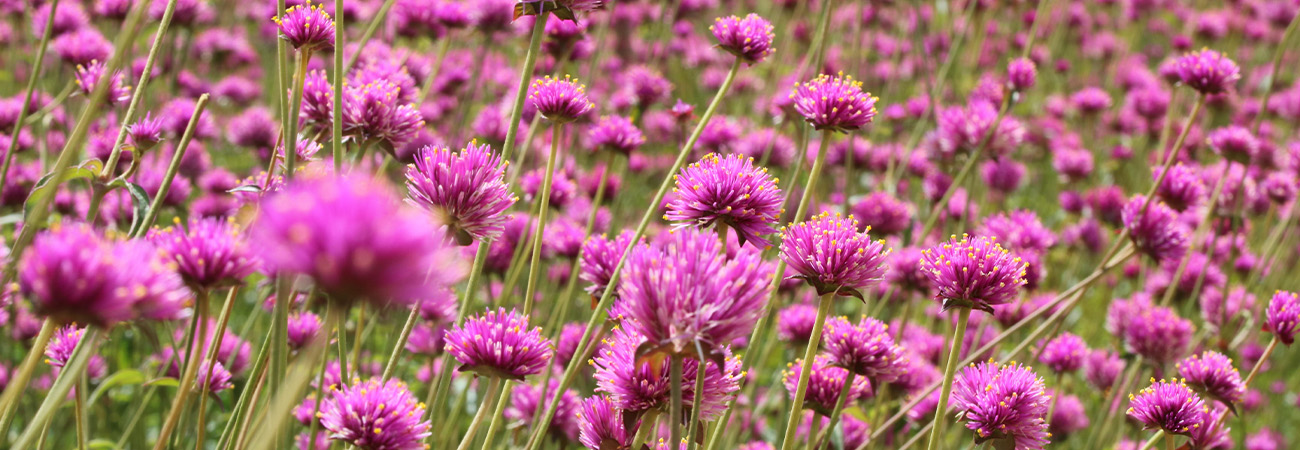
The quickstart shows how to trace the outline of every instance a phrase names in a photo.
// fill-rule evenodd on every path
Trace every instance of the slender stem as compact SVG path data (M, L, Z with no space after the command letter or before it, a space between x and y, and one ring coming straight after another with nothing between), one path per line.
M1167 434L1165 436L1165 442L1166 450L1175 450L1174 440L1173 435Z
M490 382L487 393L478 408L469 428L464 435L458 447L458 450L468 450L484 420L491 406L503 388L503 382L501 378L493 377Z
M657 213L658 207L674 180L674 175L681 168L707 124L716 112L722 99L730 88L743 62L737 58L712 101L701 117L699 123L679 152L675 161L641 219L633 235L632 243L638 241L644 234L651 220ZM610 280L590 318L583 336L580 340L577 354L585 354L589 346L593 345L590 339L597 329L602 329L607 319L605 312L612 302L615 289L618 285L618 277L631 251L636 246L629 246L623 253L615 267ZM573 380L584 359L575 357L567 366L558 388L547 407L545 415L536 423L549 423L554 416L560 397ZM526 450L536 450L540 444L542 435L540 428L533 432Z
M540 53L540 48L545 32L545 25L549 17L550 12L543 12L536 16L530 36L529 46L525 54L525 58L520 73L520 78L516 88L515 96L507 128L507 132L501 152L503 161L509 161L511 153L515 148L520 119L521 120L529 83L536 65L537 57Z
M642 418L640 426L635 434L633 438L631 449L640 449L645 444L656 427L658 423L658 419L661 414L659 409L651 409L645 412Z
M1243 388L1248 387L1272 354L1279 342L1278 338L1275 335L1270 341L1263 354L1256 362L1243 382Z
M78 386L74 394L74 418L76 423L77 445L78 450L87 450L88 430L86 420L86 395L87 387L86 376L83 372L78 378Z
M1141 446L1139 450L1148 450L1152 448L1160 439L1160 438L1165 436L1164 430L1159 430L1154 434Z
M24 450L36 440L43 437L48 422L66 399L69 391L84 373L99 344L99 334L101 330L96 326L86 328L69 361L60 372L53 385L27 427L13 446L12 450Z
M344 0L335 0L335 30L333 60L333 102L331 128L332 158L334 173L340 173L345 150L342 133L343 85L343 79L345 75L344 57L343 53L346 30L344 22ZM362 50L358 48L358 53Z
M9 151L4 151L3 162L0 166L0 186L7 186L8 175L18 144L25 117L28 112L37 81L41 76L44 58L54 26L53 23L58 11L59 0L51 0L49 16L47 18L42 36L31 64L31 73L28 78L23 98L16 116L8 147ZM0 430L2 436L4 430Z
M482 450L490 450L495 437L500 431L500 426L504 423L503 418L503 412L507 404L512 402L512 392L513 386L506 384L499 395L494 409L492 413L491 419L481 447ZM544 383L539 389L541 389L542 395L538 398L543 398L546 391ZM537 424L544 428L548 424Z
M300 49L296 52L294 77L292 82L291 91L290 107L285 115L282 127L285 135L283 148L285 161L285 180L292 179L297 166L298 125L307 67L311 51L306 49Z
M938 448L938 442L942 433L953 380L967 326L967 322L971 313L968 307L959 309L956 327L949 350L939 401L936 407L933 422L933 426L931 430L927 450L934 450Z
M203 374L202 382L199 387L199 398L197 427L196 450L203 450L206 427L204 420L206 409L206 402L209 395L210 384L215 368L216 355L223 342L234 302L238 292L238 286L230 288L218 319L217 329L212 333L213 342L209 344L205 355L199 366L200 370L202 362L208 362L207 372Z
M957 189L961 188L977 162L981 159L1005 117L1011 103L1009 95L1004 97L997 116L991 127L985 131L979 145L974 152L969 155L965 163L939 200L932 208L921 231L919 239L925 239L937 224L938 219Z
M670 411L669 415L670 433L670 443L677 445L682 439L681 424L682 426L683 398L682 386L683 382L683 358L679 355L672 355L670 359Z
M556 123L553 126L553 135L542 184L537 200L539 204L538 209L535 230L532 237L533 245L528 280L526 285L524 301L524 315L531 315L534 302L534 297L540 277L541 265L540 260L542 247L543 235L547 219L554 172L563 128L562 124ZM592 205L594 209L599 205Z
M100 174L100 179L105 179L111 175L115 169L120 157L128 130L128 125L134 120L135 112L143 97L143 93L152 77L152 72L158 51L162 46L163 39L167 31L175 9L176 0L169 0L154 37L153 42L148 53L139 79L133 92L109 157ZM92 209L91 214L95 214Z
M357 48L354 54L349 58L345 69L350 70L355 67L368 42L372 39L380 24L384 23L388 12L394 4L394 0L385 0L376 14L374 15L364 31ZM341 9L336 9L336 15L341 16ZM341 52L342 47L336 47L336 51ZM340 26L335 28L341 30Z
M824 322L833 305L835 293L831 292L821 296L817 314L809 340L805 350L796 390L793 398L781 450L793 450L797 430L802 418L802 410L810 375L815 365L815 358L822 338Z
M143 236L146 231L151 228L161 210L162 203L169 191L184 155L192 138L198 122L204 111L209 99L209 95L205 93L196 101L193 112L186 129L174 152L173 157L165 173L161 184L149 207L148 211L135 237Z
M419 305L416 305L411 311L399 335L397 340L394 344L393 349L381 375L381 380L387 380L392 374L401 356L405 349L405 346L409 339L410 334L419 317Z
M1278 75L1278 71L1288 43L1296 32L1298 25L1300 25L1300 15L1294 15L1279 42L1272 58L1271 68L1268 83L1264 90L1252 128L1252 133L1258 133L1259 128L1268 112L1267 107L1277 80Z
M810 441L812 444L812 448L819 448L821 442L823 442L834 432L842 413L856 376L856 372L848 371L845 378L835 405L830 416L828 425L815 440ZM814 433L810 431L809 436L811 440ZM878 386L873 384L873 387Z
M27 389L31 377L43 356L47 346L55 330L56 326L51 319L46 319L43 324L20 368L13 376L0 399L0 408L3 408L3 414L0 418L0 439L7 435L22 395Z
M178 425L192 390L192 383L196 380L198 367L203 357L198 354L200 349L205 348L207 336L206 330L208 310L208 293L204 290L198 290L195 302L195 315L190 327L190 334L185 347L185 362L178 383L178 391L174 398L168 414L155 441L154 450L162 450L169 446L169 438Z
M347 313L337 314L334 319L333 327L336 334L337 350L340 368L340 372L341 382L347 384L351 383L353 375L349 365L346 323L347 319Z
M705 360L701 357L697 362L697 368L695 378L694 392L690 419L687 424L688 428L688 438L687 440L689 448L697 448L698 433L701 432L702 424L700 423L702 404L705 390L704 385L707 367L710 362ZM726 370L722 367L719 367L720 370ZM701 350L699 354L704 354Z
M304 389L308 384L317 367L317 363L328 342L328 333L321 333L306 348L300 351L292 367L288 368L269 404L262 408L256 408L265 418L247 439L259 449L271 448L282 445L280 436L288 437L283 431L285 423L291 416L290 411L301 402ZM330 302L327 311L326 323L337 321L340 314L345 314L346 310L335 302Z

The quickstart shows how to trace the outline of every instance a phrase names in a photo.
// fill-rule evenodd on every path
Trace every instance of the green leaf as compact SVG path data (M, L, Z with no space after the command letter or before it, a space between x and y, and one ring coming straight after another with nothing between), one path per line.
M142 187L134 183L126 182L126 188L131 195L133 209L132 222L130 226L128 236L137 236L138 228L143 226L143 219L147 214L150 201L149 196Z
M143 384L146 386L179 387L179 381L175 378L169 377L165 377L148 381Z
M24 222L26 223L31 214L31 209L42 202L47 197L55 193L55 187L56 173L52 172L43 176L36 182L29 195L25 201L23 210ZM67 168L62 172L64 181L68 181L91 178L97 175L98 171L92 170L94 164L84 163L80 166Z
M104 439L94 439L88 442L88 448L92 450L117 450L118 448L115 442Z
M123 369L113 374L100 383L88 399L87 405L94 405L97 400L109 389L118 386L132 385L144 383L145 379L144 374L137 370L131 369Z

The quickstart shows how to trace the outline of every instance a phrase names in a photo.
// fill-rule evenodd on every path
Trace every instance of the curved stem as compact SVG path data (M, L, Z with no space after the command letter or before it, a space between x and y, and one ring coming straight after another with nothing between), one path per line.
M687 424L688 430L688 448L696 448L696 444L699 432L701 432L701 426L700 421L704 388L707 366L710 362L705 360L701 357L697 362L697 368L695 376L695 383L693 393L693 399L690 419ZM719 367L719 371L725 371L725 367ZM702 350L697 353L703 355Z
M283 149L285 161L285 180L292 179L297 167L298 125L306 73L307 65L310 58L310 50L300 49L296 52L294 77L292 82L291 91L290 107L283 119L284 139Z
M377 30L380 24L384 23L387 15L394 3L394 0L385 0L378 11L371 20L364 31L355 53L349 58L345 69L349 71L354 68L360 56L368 43L373 37ZM336 51L338 51L343 47L336 47ZM340 16L343 14L335 13Z
M820 345L825 320L833 305L835 293L831 292L821 296L816 318L805 350L797 385L792 402L781 450L793 450L796 433L802 417L802 410L810 375L815 365L815 358Z
M238 290L238 286L230 289L218 319L217 329L213 333L213 342L208 345L207 350L199 366L201 368L202 362L208 362L209 366L203 375L202 382L199 387L199 397L197 427L196 450L203 450L206 427L204 420L206 409L206 401L209 395L210 383L216 364L212 363L216 358L217 353L223 342L229 319Z
M926 450L936 450L938 442L943 431L947 408L955 372L967 327L967 322L972 311L968 308L960 308L958 315L956 327L949 350L939 401L936 407L928 444Z
M459 445L457 450L467 450L471 445L489 410L491 406L502 389L502 379L493 377L490 382L487 393L480 405L470 425L469 429L465 432Z
M559 144L562 134L562 125L557 123L552 125L553 129L553 135L542 185L537 200L539 204L537 214L536 227L532 237L533 245L528 278L525 291L524 304L524 316L531 315L537 286L540 278L542 241L548 213L553 179Z

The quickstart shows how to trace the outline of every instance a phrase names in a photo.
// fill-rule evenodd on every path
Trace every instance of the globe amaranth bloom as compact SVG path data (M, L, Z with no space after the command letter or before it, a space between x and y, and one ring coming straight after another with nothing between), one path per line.
M403 92L399 86L391 81L379 79L366 84L350 84L344 86L343 111L343 133L365 144L379 143L387 148L396 148L413 138L424 122L414 105L398 102Z
M1235 84L1241 78L1239 66L1233 61L1217 51L1206 49L1186 54L1178 58L1174 63L1174 69L1181 82L1203 94L1215 94L1224 92Z
M612 240L602 235L589 237L583 244L580 259L580 278L590 284L584 290L593 296L602 295L613 275L614 270L622 256L631 243L634 233L630 230L625 230Z
M363 382L357 378L349 385L330 391L330 398L323 402L318 417L323 428L329 432L332 440L342 441L364 450L421 450L425 447L421 441L430 435L431 424L425 417L425 405L417 401L403 382L395 379L384 381L373 378Z
M589 363L595 367L596 391L606 393L617 408L627 412L641 412L654 408L666 406L670 399L670 366L666 364L652 364L651 360L638 357L638 349L645 338L635 331L637 327L634 319L625 319L623 325L616 327L601 344ZM701 403L701 419L708 421L716 420L726 410L727 402L739 389L739 382L742 376L740 360L732 355L728 346L717 350L718 365L706 358L702 363L706 364ZM701 359L685 358L683 362L683 405L693 405L695 397L696 377Z
M818 306L809 304L794 304L781 309L777 314L777 333L781 340L791 342L806 344L810 338L816 319Z
M1090 352L1085 341L1075 334L1066 332L1042 344L1042 348L1039 355L1039 361L1058 373L1066 373L1075 371L1082 367L1085 358Z
M46 363L57 368L61 368L70 360L84 335L86 328L78 326L74 324L69 324L58 329L51 337L44 352L46 359Z
M131 264L117 264L118 276L122 287L117 290L116 295L130 298L135 317L154 320L175 320L183 317L190 295L170 261L164 257L154 245L144 240L131 240L117 243L113 249L113 258L115 262L131 261Z
M1028 367L1014 363L1000 366L992 361L986 361L961 369L953 380L952 401L955 409L964 413L967 428L976 431L976 445L989 441L994 441L993 448L1011 448L1033 450L1041 449L1048 444L1050 436L1045 420L1050 406L1050 398L1041 379Z
M231 220L214 218L192 219L183 230L178 217L174 226L149 232L148 239L157 246L167 260L174 263L176 271L186 283L196 290L208 290L216 287L239 282L257 268L257 261L252 255L238 225Z
M1058 391L1050 394L1055 400L1056 404L1049 421L1050 436L1065 437L1085 429L1091 424L1087 412L1078 396L1072 395L1061 395Z
M1184 382L1194 390L1207 397L1219 401L1235 411L1232 405L1243 400L1246 388L1238 371L1230 358L1218 352L1208 350L1199 355L1195 354L1177 363L1176 367L1180 375L1184 377Z
M1176 164L1171 167L1158 187L1156 194L1163 202L1175 211L1181 212L1201 202L1206 195L1206 188L1199 175L1196 171L1182 164ZM1153 168L1153 179L1159 178L1162 168Z
M151 113L145 113L147 114L128 127L127 134L128 139L133 149L142 152L149 150L156 146L163 138L162 121L158 118L152 117Z
M349 302L363 299L383 305L390 303L410 305L443 289L457 276L459 271L454 254L441 240L437 225L426 216L403 205L382 182L357 176L312 175L299 178L263 201L259 217L249 230L250 242L258 242L262 260L270 272L286 272L309 276L320 290L335 300Z
M1187 232L1177 219L1177 214L1163 202L1149 201L1144 195L1135 195L1122 209L1121 218L1130 238L1137 249L1158 262L1177 261L1182 258L1187 249L1188 243ZM1147 205L1145 213L1141 212L1144 205Z
M1193 328L1191 321L1180 317L1172 308L1148 305L1140 306L1130 313L1128 325L1124 329L1123 339L1126 348L1131 352L1142 356L1148 360L1157 364L1173 363L1185 355L1191 340Z
M110 84L104 100L110 105L123 104L131 98L130 87L124 84L123 74L117 73L110 77L106 74L107 68L104 62L98 61L93 61L87 65L78 65L76 69L75 80L83 95L90 97L98 87L98 83L106 78L110 78Z
M563 80L547 76L542 79L534 80L528 93L528 98L532 106L545 118L557 123L561 123L573 121L591 111L595 106L587 97L585 86L567 76Z
M995 238L1009 250L1020 252L1042 254L1055 244L1057 240L1055 233L1041 223L1038 217L1032 210L1018 210L1008 213L1002 213L986 217L976 233Z
M1169 381L1151 379L1153 384L1137 393L1129 396L1130 406L1127 410L1127 416L1143 424L1143 428L1149 430L1162 430L1166 433L1178 435L1191 435L1194 429L1204 426L1202 414L1209 410L1202 399L1182 380L1176 379Z
M772 224L778 221L784 210L781 206L783 200L782 192L777 185L778 180L768 174L767 169L755 167L752 158L734 154L723 157L710 153L697 162L687 166L674 176L675 186L673 190L675 197L668 205L664 219L676 222L679 227L691 226L706 227L728 227L735 231L741 245L748 241L767 242L762 236L776 231Z
M463 323L448 330L445 335L446 349L462 364L461 371L473 371L485 376L516 380L522 380L527 376L539 373L548 365L553 353L552 343L542 335L540 326L528 331L528 317L513 310L507 312L503 307L495 311L488 309L485 313L467 318Z
M697 347L703 347L706 353L700 358L721 363L722 347L749 334L762 312L771 287L772 268L761 259L760 251L751 247L742 247L730 258L722 254L719 239L711 233L693 228L674 230L660 248L638 243L628 258L619 287L619 300L615 310L634 321L628 324L649 342L653 352L680 355L696 354Z
M534 414L538 411L538 404L544 402L549 403L560 386L560 380L553 377L549 382L545 392L538 387L530 384L522 384L514 388L511 393L511 401L509 405L503 412L503 417L513 423L519 423L531 428L535 420ZM555 412L548 427L548 432L558 437L571 441L577 441L579 437L579 427L577 419L577 413L581 405L578 395L574 391L566 389L561 395L559 401L554 408Z
M611 448L621 449L629 447L638 426L634 423L632 430L627 429L623 417L623 413L608 396L598 395L584 400L576 414L579 431L579 442L588 449L597 450Z
M774 34L774 28L770 22L756 14L751 13L744 18L733 16L717 18L709 28L719 43L719 47L734 55L741 61L750 65L762 61L771 55L776 50L773 46Z
M859 232L869 230L879 235L896 235L905 231L911 223L913 212L910 204L884 191L879 191L868 194L850 207L850 211L858 223Z
M922 251L922 267L936 291L935 298L941 301L945 310L957 307L977 309L992 313L992 306L1009 303L1015 299L1021 286L1026 284L1027 264L1018 257L1003 249L994 238L979 236L974 237L964 236L958 241L954 235L949 241Z
M1231 125L1210 131L1207 141L1212 150L1227 160L1243 164L1249 164L1254 157L1260 152L1261 146L1260 141L1250 129L1237 125Z
M807 221L785 227L782 231L782 241L780 247L780 258L798 274L789 277L803 279L816 288L818 295L832 293L864 299L860 290L869 287L881 280L888 269L885 263L889 253L882 241L872 241L867 232L858 232L858 224L852 216L845 217L824 213Z
M831 357L819 354L809 369L802 360L796 361L782 374L783 383L792 398L794 397L802 371L811 370L805 394L805 407L825 416L830 416L848 379L850 372L843 368L832 365ZM854 376L844 405L852 405L856 400L873 395L873 387L868 379Z
M298 350L304 348L313 341L320 331L323 323L318 315L307 311L290 314L287 326L287 336L289 347L294 350Z
M938 111L935 135L937 148L943 158L950 159L959 154L973 154L982 144L989 154L1003 156L1013 153L1025 139L1026 132L1023 125L1013 117L1004 116L1001 122L993 129L999 115L997 106L986 101L972 101L967 107L953 106ZM990 132L992 135L985 144L986 137Z
M285 10L283 16L278 16L273 19L277 25L280 38L285 40L300 51L327 50L332 49L335 38L335 22L320 4L313 5L310 0L306 0L303 4L292 6Z
M201 361L196 374L197 378L191 388L196 392L201 391L205 385L207 388L207 393L218 393L233 388L232 375L230 371L223 366L221 362L215 361L205 360Z
M592 147L601 150L608 150L628 155L647 141L642 133L630 119L620 116L603 117L588 128L587 136Z
M475 240L495 240L503 233L506 217L505 213L517 200L504 181L505 163L487 146L472 142L464 149L456 153L445 147L428 146L419 150L412 165L406 171L407 202L431 212L448 227L448 234L464 246Z
M1104 391L1112 387L1125 367L1125 363L1116 352L1098 349L1090 352L1085 358L1083 366L1085 379L1096 389Z
M791 96L796 111L817 130L827 130L845 133L859 129L871 122L877 112L875 106L879 99L862 90L862 83L849 76L838 75L834 77L822 74L810 81L796 84Z
M1300 298L1295 293L1286 291L1277 291L1271 299L1266 311L1265 328L1272 333L1279 341L1288 346L1292 344L1298 331L1300 331Z
M1036 82L1037 72L1036 65L1031 59L1022 57L1015 59L1008 63L1007 70L1007 85L1010 90L1017 92L1022 92L1033 86Z
M823 342L834 366L845 368L876 383L893 381L906 371L908 366L903 348L895 344L887 325L875 318L863 317L855 324L842 316L826 320L823 338Z

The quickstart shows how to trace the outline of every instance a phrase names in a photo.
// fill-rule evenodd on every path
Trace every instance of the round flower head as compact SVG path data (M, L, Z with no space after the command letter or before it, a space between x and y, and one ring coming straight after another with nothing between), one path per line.
M830 357L826 355L817 355L811 369L805 395L805 407L825 416L829 417L837 402L850 372L843 368L834 366ZM870 381L862 377L854 377L844 405L852 405L856 400L873 395ZM791 364L787 370L783 371L783 382L792 399L795 393L802 370L806 370L804 361L800 360Z
M1237 125L1232 125L1216 129L1209 133L1207 141L1212 150L1227 160L1244 164L1248 164L1260 152L1260 141L1248 128Z
M1232 359L1218 352L1206 350L1203 354L1190 356L1176 364L1179 374L1184 377L1184 382L1198 392L1207 397L1217 400L1231 408L1233 404L1239 402L1244 398L1245 386L1238 371L1233 365Z
M406 173L407 202L433 213L448 227L448 233L460 244L467 245L474 240L494 240L504 232L505 213L517 200L504 181L505 163L487 146L472 142L465 149L454 153L446 148L431 146L420 149L413 165L408 166Z
M602 235L589 237L583 244L580 259L580 278L590 284L584 289L593 296L602 295L613 275L614 270L622 256L632 241L633 231L626 230L614 239L609 239Z
M1045 421L1051 403L1042 380L1028 367L1014 363L1000 366L990 360L961 369L953 380L952 401L955 409L964 413L967 428L976 431L976 444L994 440L993 448L1010 448L1032 450L1042 449L1049 441L1048 425Z
M718 361L719 349L736 339L748 336L762 311L771 286L772 268L761 260L760 251L751 247L742 247L730 258L721 254L721 245L716 235L698 229L686 228L673 231L661 248L638 243L628 258L619 287L619 302L616 306L626 317L634 319L634 328L658 350L670 354L694 354L698 346L703 346L707 354L703 358Z
M624 320L624 325L614 329L590 362L595 368L596 390L608 394L618 408L631 412L639 412L667 405L670 399L670 368L668 364L653 363L654 359L638 358L638 349L645 338L635 331L634 320ZM717 354L718 363L705 359L705 374L701 404L701 418L710 421L720 417L732 395L739 390L739 381L741 377L740 360L732 356L728 347L722 347ZM693 404L699 359L688 358L683 361L683 404Z
M1056 236L1051 230L1042 224L1038 217L1033 211L1025 210L1018 210L1010 213L998 214L985 218L977 233L995 238L1000 243L1005 245L1007 249L1019 252L1034 253L1043 253L1056 243Z
M1022 92L1033 86L1036 82L1037 72L1036 66L1034 62L1028 58L1017 58L1008 63L1007 70L1007 84L1011 91Z
M290 7L284 11L284 15L273 18L278 28L280 38L285 40L300 51L310 51L319 49L326 50L332 49L335 38L335 23L321 4L314 5L308 0L302 4Z
M1120 358L1118 354L1112 351L1099 349L1092 351L1087 355L1083 365L1085 377L1093 387L1102 391L1110 389L1118 378L1125 366L1124 360Z
M751 241L767 243L763 236L777 231L772 226L784 211L781 206L782 192L777 185L778 180L769 175L766 168L755 167L752 158L734 154L723 157L710 153L697 162L685 167L675 177L675 197L668 205L664 219L677 222L678 227L692 226L705 227L728 227L734 230L740 243Z
M1215 50L1204 49L1183 55L1174 62L1174 69L1181 82L1203 94L1213 94L1222 93L1235 84L1241 77L1239 68L1235 62Z
M1125 345L1128 350L1158 364L1172 363L1184 356L1191 341L1193 327L1191 321L1178 316L1172 308L1148 305L1131 312L1132 315L1123 335Z
M528 96L531 105L545 118L557 123L571 122L591 111L595 106L587 97L585 86L567 76L563 80L547 76L542 79L534 80L529 91Z
M839 295L852 296L863 299L861 290L871 286L883 278L888 268L885 263L889 253L884 247L883 241L872 241L867 233L858 231L858 224L852 216L846 218L824 213L807 221L784 227L779 257L798 274L791 277L803 279L816 288L819 296L834 292Z
M543 392L539 387L528 384L521 384L512 391L510 404L503 412L503 417L513 423L519 423L531 428L535 419L534 415L537 411L538 403L549 402L559 388L560 380L553 378L548 383L548 388ZM573 390L565 390L555 407L555 411L548 428L548 433L572 442L578 440L579 430L577 419L577 412L581 405L578 395Z
M807 343L811 335L817 314L817 306L808 304L794 304L779 310L777 318L777 332L781 340L798 343Z
M862 317L856 325L841 317L826 320L823 340L833 365L845 368L876 383L893 381L906 371L907 364L903 349L895 344L887 325L875 318Z
M205 360L201 362L196 375L197 379L191 388L197 392L203 388L206 383L208 393L218 393L233 388L232 375L230 371L223 366L221 362Z
M973 237L964 236L958 241L954 235L949 242L922 251L922 267L937 292L935 298L941 301L944 309L958 307L978 309L992 314L992 306L1009 303L1017 297L1019 288L1027 283L1025 279L1027 264L1001 247L993 238L982 236Z
M1201 398L1181 380L1177 379L1170 381L1152 379L1153 385L1129 396L1130 406L1127 410L1127 415L1143 424L1143 428L1149 430L1162 430L1168 434L1183 435L1191 435L1194 429L1204 426L1202 413L1209 410Z
M56 323L82 323L106 327L132 318L133 305L129 298L118 295L120 278L117 274L122 264L114 258L112 246L87 225L58 225L36 237L18 265L18 280L21 293L30 300L38 314L54 319Z
M1191 441L1191 448L1201 450L1226 450L1232 448L1232 441L1228 433L1231 429L1225 425L1224 419L1230 409L1221 406L1202 410L1201 415L1202 426L1193 428L1190 435ZM1248 437L1246 446L1247 450L1264 450L1262 449L1252 449Z
M1156 192L1158 198L1175 211L1181 212L1201 202L1206 195L1206 188L1198 173L1190 168L1181 164L1176 164L1170 168L1169 172L1161 183ZM1163 168L1154 168L1153 173L1153 179L1158 178Z
M207 290L220 286L239 282L254 271L257 265L237 225L230 220L213 218L193 219L182 229L178 217L175 226L150 232L148 237L159 249L167 260L176 264L176 271L186 283L196 290Z
M764 60L773 53L774 28L770 22L756 14L751 13L744 18L734 16L716 18L714 24L710 26L710 30L719 42L719 47L734 55L742 61L751 65Z
M385 305L390 302L406 305L428 297L446 287L457 274L459 267L450 262L456 259L439 238L438 226L425 216L401 204L383 183L362 177L318 175L300 178L262 201L260 215L249 231L250 242L258 242L262 260L269 271L295 273L310 276L317 287L336 301L354 301L363 299Z
M133 264L117 264L117 268L119 282L122 287L116 290L115 294L130 299L135 317L154 320L175 320L183 317L183 313L190 296L174 266L153 244L143 240L131 240L115 244L113 251L114 261L131 261Z
M106 64L99 61L93 61L88 65L78 65L76 69L75 80L82 93L88 97L96 90L100 81L106 78ZM122 73L117 73L111 80L105 100L110 105L122 104L131 98L130 87L125 85Z
M626 155L638 149L646 140L642 133L629 118L618 116L613 116L602 118L588 128L588 136L590 144L597 149L614 151Z
M317 336L321 329L322 323L320 317L315 314L308 311L303 311L289 316L287 327L287 335L290 348L296 350L304 348Z
M1136 194L1122 209L1121 218L1130 238L1138 250L1159 262L1176 261L1182 258L1188 246L1188 238L1183 227L1178 221L1176 213L1162 202L1150 201L1144 214L1140 215L1144 204L1148 203L1147 197Z
M1083 365L1084 359L1089 353L1089 349L1083 339L1074 334L1066 332L1044 343L1039 355L1039 361L1058 373L1064 373L1076 371Z
M608 396L594 396L583 401L576 414L578 423L580 443L589 449L596 450L611 448L628 448L631 444L635 428L628 430L623 418L623 412L615 406L614 402Z
M61 368L71 359L85 332L85 327L79 327L73 323L59 328L50 339L43 354L47 357L46 363L54 367Z
M343 119L343 133L363 143L379 143L390 148L397 148L413 138L424 123L418 111L413 105L399 101L404 92L398 85L385 79L377 79L365 84L352 84L344 86Z
M1272 333L1279 341L1288 346L1292 344L1298 331L1300 331L1300 298L1295 293L1286 291L1277 291L1271 299L1266 312L1265 328Z
M840 75L833 77L822 74L813 80L796 85L791 95L795 110L804 117L807 122L813 125L816 130L827 130L847 133L861 128L872 121L877 112L875 106L878 99L870 94L862 91L862 83L849 76Z
M1057 393L1051 393L1052 397L1056 399L1056 406L1052 413L1049 424L1049 430L1052 436L1064 437L1085 429L1091 424L1081 399L1074 395L1061 395Z
M913 215L910 204L884 191L871 192L852 205L850 211L858 223L858 230L863 231L869 230L879 235L896 235L905 231L910 224Z
M469 317L462 324L447 331L445 335L446 348L463 366L458 370L475 372L485 376L516 380L522 380L527 376L539 373L546 367L552 356L552 343L542 335L540 326L527 330L528 318L514 310L507 312L503 307L493 312L490 308L483 314Z
M363 382L356 378L350 385L331 391L329 399L323 402L318 416L324 429L328 431L331 439L345 442L363 450L421 450L425 448L421 441L430 435L431 423L425 419L425 405L418 402L403 382L393 379L383 382L375 377Z
M986 101L971 101L967 107L953 106L938 111L935 136L939 153L948 160L958 154L970 154L976 152L980 146L984 145L990 154L1005 156L1011 154L1024 141L1026 133L1020 122L1011 117L1005 117L998 123L998 106ZM985 145L986 135L992 134ZM996 122L998 127L993 128Z
M145 151L152 148L162 141L163 137L162 123L161 119L152 117L151 113L147 113L144 117L128 127L128 132L127 136L133 148L140 151Z

